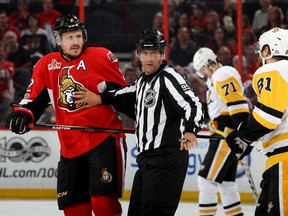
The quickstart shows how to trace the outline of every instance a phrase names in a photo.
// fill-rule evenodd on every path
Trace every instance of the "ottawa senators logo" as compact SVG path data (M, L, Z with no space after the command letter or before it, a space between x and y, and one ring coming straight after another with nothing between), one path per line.
M110 183L111 182L113 178L111 174L107 171L107 168L103 168L102 171L102 176L100 180L105 183Z
M71 66L69 67L64 67L59 74L59 87L60 93L59 91L59 96L57 104L58 104L59 108L65 109L69 111L74 111L80 108L83 104L75 104L75 100L73 96L73 95L75 91L79 91L83 85L79 83L76 82L70 74L69 70L75 66Z

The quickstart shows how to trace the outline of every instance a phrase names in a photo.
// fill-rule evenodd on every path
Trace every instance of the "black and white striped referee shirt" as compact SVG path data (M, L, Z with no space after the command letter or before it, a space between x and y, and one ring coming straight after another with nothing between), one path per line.
M179 139L183 136L184 132L192 132L197 134L201 128L203 121L203 117L202 106L198 98L194 94L183 77L167 64L163 63L157 72L151 75L147 75L143 74L137 79L135 83L126 87L117 90L104 93L101 94L102 102L104 104L113 104L117 111L122 112L136 120L136 144L139 152L140 152L166 146L179 146Z

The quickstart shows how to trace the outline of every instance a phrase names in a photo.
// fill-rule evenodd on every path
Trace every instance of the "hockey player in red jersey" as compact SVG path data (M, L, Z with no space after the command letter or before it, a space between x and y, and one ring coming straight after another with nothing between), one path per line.
M35 65L31 82L24 97L21 102L13 107L14 111L7 119L6 127L16 134L23 134L29 131L50 102L53 106L55 111L56 123L61 125L109 128L122 128L122 122L118 119L117 114L111 106L103 105L86 109L80 109L83 104L75 104L74 92L84 88L91 89L95 92L100 93L106 90L110 90L127 84L119 68L119 62L113 53L105 48L95 47L86 47L87 35L85 25L75 15L65 15L58 18L53 29L59 52L53 52L41 58ZM61 156L58 166L58 177L57 188L59 209L64 210L65 216L92 216L92 211L97 215L113 216L121 215L122 209L118 199L122 195L126 148L125 134L105 133L94 133L83 131L71 131L59 130L58 132L61 148L60 152Z

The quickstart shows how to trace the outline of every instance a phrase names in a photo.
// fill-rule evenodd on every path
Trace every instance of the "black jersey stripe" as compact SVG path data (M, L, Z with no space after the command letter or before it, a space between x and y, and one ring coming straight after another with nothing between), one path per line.
M264 112L269 114L277 118L282 118L283 114L283 112L276 110L272 108L268 107L263 104L259 102L257 102L254 106L258 108Z

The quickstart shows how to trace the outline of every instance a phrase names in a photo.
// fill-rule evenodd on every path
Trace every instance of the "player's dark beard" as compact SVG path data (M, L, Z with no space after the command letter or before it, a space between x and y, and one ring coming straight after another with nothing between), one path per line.
M62 53L61 51L63 57L67 60L70 61L76 58L81 55L82 51L83 52L83 48L82 50L79 54L80 55L74 56L76 55L71 55L67 53L63 50L62 49Z
M60 48L62 56L67 60L70 61L76 58L82 54L87 47L85 43L82 48L82 50L79 55L76 56L70 55L65 52L64 51L60 46Z

